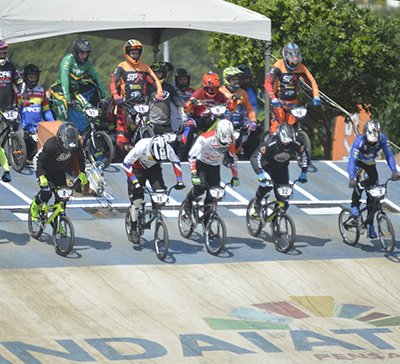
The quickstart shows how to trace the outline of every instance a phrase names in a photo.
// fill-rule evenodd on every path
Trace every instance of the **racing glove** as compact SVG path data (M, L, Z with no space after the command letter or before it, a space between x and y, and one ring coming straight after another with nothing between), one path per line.
M315 106L319 106L321 105L321 101L319 97L314 97L313 100L313 105Z
M117 103L117 105L122 103L123 101L123 97L121 96L117 93L113 94L113 99L115 103L116 105Z
M240 181L238 177L232 177L231 182L232 186L234 187L238 187L240 185Z
M39 186L42 188L44 188L48 186L48 181L46 177L47 176L42 175L40 176L39 177Z
M181 180L177 181L177 182L175 186L176 191L177 190L181 190L185 188L185 186L182 180Z
M305 172L301 172L301 173L298 179L300 183L306 183L307 181L307 173Z
M355 188L357 185L357 183L355 179L353 178L352 177L349 181L348 186L350 188Z
M266 173L262 172L258 174L258 180L260 184L261 187L272 187L272 182L270 176Z
M392 172L391 180L394 181L398 181L400 178L400 176L398 172L397 171L393 171L395 172Z
M199 186L201 183L201 181L197 174L193 174L191 180L192 180L192 184L195 186Z

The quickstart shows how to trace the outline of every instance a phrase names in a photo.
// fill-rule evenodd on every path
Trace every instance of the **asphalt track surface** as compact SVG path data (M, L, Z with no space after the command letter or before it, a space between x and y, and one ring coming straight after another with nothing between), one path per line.
M67 259L56 255L51 244L50 229L40 241L30 238L27 227L27 208L38 187L32 170L28 168L21 174L13 173L13 184L0 183L0 363L64 363L87 362L110 363L277 363L334 362L369 363L384 362L400 363L400 324L399 245L389 257L382 252L378 241L362 236L359 245L352 247L341 242L336 219L341 208L349 206L351 191L347 187L346 162L319 161L313 163L307 184L297 185L289 211L296 224L297 236L294 250L288 254L278 253L271 242L268 228L256 239L247 234L244 214L247 203L254 195L257 186L256 177L248 163L239 163L240 187L228 190L219 210L227 225L229 239L225 251L217 258L206 253L200 227L190 240L181 238L177 226L177 209L188 191L172 191L170 205L163 211L170 238L170 252L165 262L159 261L155 254L152 239L153 230L146 231L140 246L133 246L127 240L124 229L124 213L128 205L125 177L120 165L113 165L106 170L107 189L114 209L110 211L102 207L94 196L71 200L67 212L74 222L76 234L75 248ZM385 207L400 239L400 183L390 182ZM391 175L385 162L378 162L378 170L382 181ZM163 168L167 186L174 183L172 167L166 164ZM294 180L300 172L296 164L290 164L290 175ZM183 165L185 184L190 185L188 165ZM229 183L230 171L223 167L222 180Z

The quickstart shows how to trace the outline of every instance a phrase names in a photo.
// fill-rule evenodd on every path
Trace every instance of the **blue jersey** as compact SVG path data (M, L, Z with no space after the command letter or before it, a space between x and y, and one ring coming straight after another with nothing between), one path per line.
M363 134L357 137L353 143L350 152L349 156L349 160L347 168L348 170L349 178L355 178L355 176L359 162L363 163L367 165L374 165L376 157L380 150L383 150L386 160L393 173L397 170L395 161L393 153L389 145L387 136L381 132L379 140L376 144L372 145L367 143L366 138Z

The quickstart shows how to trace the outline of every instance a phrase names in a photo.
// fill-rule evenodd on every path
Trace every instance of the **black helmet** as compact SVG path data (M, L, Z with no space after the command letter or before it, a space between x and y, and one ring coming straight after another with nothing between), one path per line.
M189 72L185 68L181 67L179 67L176 69L175 76L175 84L179 89L184 88L182 89L189 87L191 81L191 77ZM188 79L188 81L186 85L183 85L179 83L179 77L187 77Z
M279 126L278 131L278 138L280 142L283 146L287 146L296 141L296 133L293 127L288 125L287 123L284 123Z
M380 138L380 124L378 121L374 120L370 119L372 120L368 120L364 126L363 133L366 138L367 142L371 144L374 144L378 142Z
M67 152L67 151L71 151L74 149L78 147L78 131L74 124L73 124L69 122L63 122L59 127L57 131L57 138L60 145L63 150Z
M91 52L92 50L92 48L90 43L88 40L82 39L81 38L74 41L72 47L72 52L75 58L78 63L83 63L87 61L85 60L84 62L80 61L78 54L78 52Z
M34 87L38 84L39 80L40 70L37 65L31 64L29 64L25 66L23 72L23 78L25 82L28 87ZM36 77L37 78L32 78L27 76L29 75L35 75Z
M242 71L241 77L248 77L252 79L253 78L253 74L249 66L245 65L246 64L242 64L236 67Z
M152 138L150 146L150 152L152 156L155 161L160 162L168 161L167 144L165 140L162 136L158 135Z
M159 81L165 80L165 79L167 76L168 70L167 66L165 62L158 62L156 63L155 63L150 66L152 70L156 73L161 73L162 75L162 77L158 78L161 80Z

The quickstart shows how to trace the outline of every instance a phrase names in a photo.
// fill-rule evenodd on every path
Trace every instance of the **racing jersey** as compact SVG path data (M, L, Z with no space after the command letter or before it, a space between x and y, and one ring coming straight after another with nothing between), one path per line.
M116 68L111 78L110 87L112 94L119 94L126 100L136 103L143 103L148 92L147 90L148 84L155 85L157 91L156 93L160 98L163 94L162 85L153 71L148 65L140 61L136 64L133 64L127 61L123 61Z
M53 115L50 109L44 88L40 84L31 89L26 88L23 96L24 101L29 101L30 105L25 107L23 104L22 96L18 95L19 112L21 116L21 123L24 130L31 132L37 132L38 122L43 121L44 119L49 121L54 119Z
M175 89L178 95L185 104L193 94L195 90L193 88L189 87L183 89L179 88L176 86L174 86Z
M392 172L397 171L396 164L393 153L389 145L388 139L385 134L381 133L380 136L379 141L373 145L367 143L366 138L363 134L359 135L354 141L350 151L349 158L348 166L347 166L349 177L350 179L354 178L357 170L357 161L361 162L367 165L374 165L376 157L379 151L383 150L386 160Z
M212 106L223 104L223 105L227 105L228 109L233 110L237 107L237 102L228 99L222 92L218 91L213 98L208 97L203 88L200 88L193 93L191 97L195 98L202 101L206 105L194 105L188 100L184 107L185 112L188 113L191 117L198 118L207 117L209 116L209 112L208 108Z
M298 103L298 93L300 82L300 77L304 79L309 84L311 84L314 97L319 97L319 92L317 83L312 75L304 64L300 63L294 71L289 71L286 67L283 59L280 59L274 64L266 78L264 86L269 95L270 99L278 98L291 103Z
M179 109L182 116L183 110L183 105L184 105L182 101L176 92L175 88L170 84L165 82L162 84L163 90L163 100L158 101L150 103L149 115L151 122L155 124L162 125L169 125L171 121L171 102ZM153 100L156 94L156 90L154 88L150 94L150 98Z
M160 163L153 159L150 149L152 140L152 138L145 138L140 140L139 140L126 156L123 162L123 167L125 172L130 180L134 180L135 178L134 169L149 169L155 165ZM176 155L174 151L171 146L167 142L167 154L168 160L172 163L177 180L182 180L182 171L179 158Z
M204 163L209 165L216 166L220 166L224 159L225 154L228 152L233 162L231 165L232 175L236 178L238 174L237 169L237 158L235 152L235 144L233 143L229 145L224 146L220 144L217 140L216 135L216 130L211 130L213 131L206 132L200 135L190 150L188 156L190 167L192 174L195 174L197 170L196 161L199 160Z
M80 142L78 142L78 148L77 148L71 152L69 151L65 152L59 144L56 136L55 136L48 139L43 146L38 152L35 158L34 165L36 176L38 177L42 175L48 176L49 175L56 175L60 173L65 174L65 172L68 167L71 158L74 154L78 157L80 172L85 172L85 160L83 151L82 146Z
M237 101L237 108L235 111L231 111L227 110L226 115L225 113L226 118L230 120L233 124L235 128L240 127L243 123L244 119L246 116L253 122L257 122L256 118L256 114L251 104L246 91L240 88L233 93L225 86L221 86L219 89L229 100L233 95L234 93L242 97L241 99Z
M92 64L89 60L82 64L78 63L72 53L65 56L62 60L60 64L59 71L59 77L57 81L57 85L61 85L62 92L67 102L72 100L71 93L78 92L80 85L84 84L86 81L91 80L95 82L97 86L100 91L103 98L106 97L106 92L104 86L101 81L97 73Z
M16 87L20 85L23 81L20 75L13 64L11 62L7 61L4 66L0 66L0 110L6 110L12 108L16 102L16 97L17 91Z
M251 164L257 175L263 172L265 167L280 168L288 166L291 158L293 156L297 153L301 153L301 168L304 173L308 170L309 162L309 155L301 141L295 141L286 146L281 145L278 139L279 138L278 134L274 134L267 142L265 142L259 147L258 152L254 153L250 159Z

